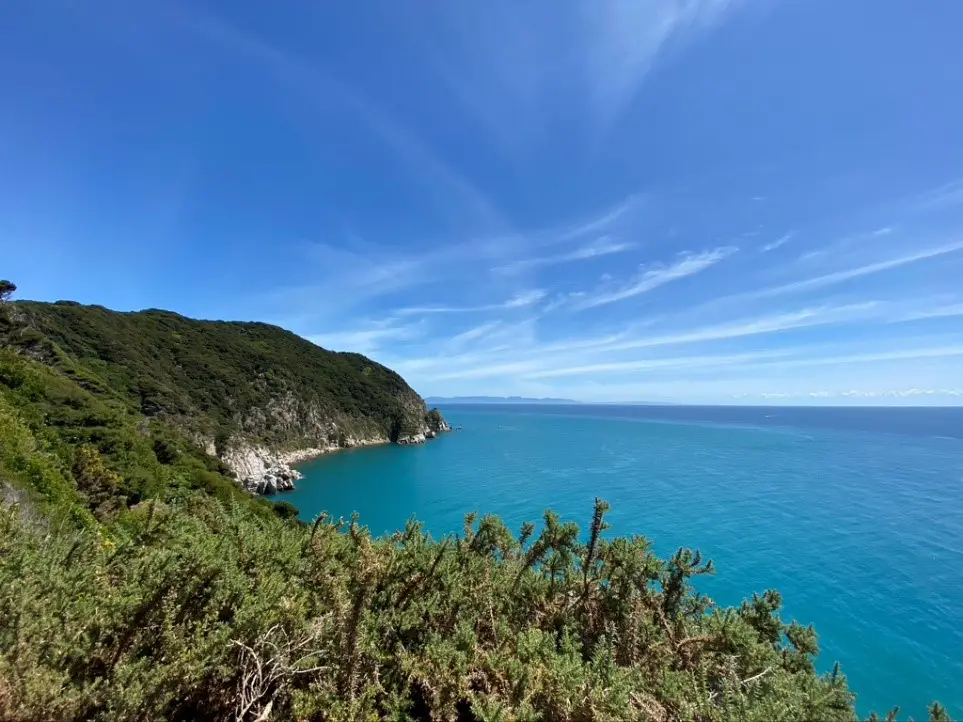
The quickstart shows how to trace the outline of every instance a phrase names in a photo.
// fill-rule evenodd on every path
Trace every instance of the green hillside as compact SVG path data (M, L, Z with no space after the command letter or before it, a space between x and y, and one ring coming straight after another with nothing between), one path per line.
M322 722L374 720L752 722L856 719L852 695L840 670L818 675L814 667L818 646L814 630L779 618L780 594L771 590L734 608L720 608L692 588L694 578L714 572L712 564L688 549L661 560L644 537L607 538L604 502L598 501L584 534L551 513L513 533L495 517L467 518L463 534L432 540L415 520L392 537L374 538L356 523L319 518L310 526L289 518L292 508L243 493L218 460L196 445L195 434L249 434L286 443L304 429L273 429L270 414L256 415L266 399L304 392L318 408L390 432L402 413L425 414L399 376L358 356L322 352L284 332L261 325L193 322L165 312L123 314L69 305L0 303L0 719L13 721L70 720L311 720ZM931 720L949 719L936 705Z
M81 366L102 379L134 408L147 417L159 417L221 444L234 434L278 446L335 440L339 434L358 437L383 436L393 439L425 429L425 402L395 372L359 354L328 352L288 331L267 324L192 320L171 312L155 310L127 313L66 302L49 304L23 302L15 306L24 323L55 344Z

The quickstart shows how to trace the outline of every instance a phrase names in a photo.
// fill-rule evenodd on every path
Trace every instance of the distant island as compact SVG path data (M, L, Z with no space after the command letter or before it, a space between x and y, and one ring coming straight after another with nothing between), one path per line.
M572 399L554 398L532 398L516 396L503 397L489 396L458 396L456 397L426 397L425 402L432 405L455 404L552 404L561 405L580 404L581 402Z

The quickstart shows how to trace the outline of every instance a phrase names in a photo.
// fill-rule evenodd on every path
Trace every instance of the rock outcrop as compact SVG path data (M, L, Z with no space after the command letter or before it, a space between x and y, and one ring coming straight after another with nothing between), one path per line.
M243 488L253 494L269 495L295 489L294 483L304 476L291 466L296 463L341 450L371 445L389 443L388 438L378 437L359 439L352 437L344 437L338 443L317 447L310 447L287 451L275 451L263 446L255 446L236 439L220 457L221 461L230 468Z
M303 476L289 465L298 459L292 459L288 456L265 448L240 445L227 449L220 459L234 472L239 482L247 491L257 494L270 494L294 489L294 482ZM312 450L321 454L321 450Z
M277 451L262 445L255 445L236 437L218 457L232 470L241 485L249 492L255 494L269 495L294 489L294 483L304 476L291 466L296 463L337 451L371 445L392 443L387 436L374 436L362 438L340 434L333 426L327 435L338 440L321 446L303 448L290 451ZM394 442L404 446L421 444L451 430L451 426L434 409L418 430L398 437Z

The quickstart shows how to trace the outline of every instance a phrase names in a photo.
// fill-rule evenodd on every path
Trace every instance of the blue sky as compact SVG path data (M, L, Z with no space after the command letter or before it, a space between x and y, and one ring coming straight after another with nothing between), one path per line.
M23 298L78 300L123 309L166 307L191 316L276 322L328 348L360 351L398 370L423 394L560 396L580 399L732 403L963 404L963 44L963 4L953 0L875 0L639 0L284 3L157 0L34 0L0 6L0 274L18 283Z

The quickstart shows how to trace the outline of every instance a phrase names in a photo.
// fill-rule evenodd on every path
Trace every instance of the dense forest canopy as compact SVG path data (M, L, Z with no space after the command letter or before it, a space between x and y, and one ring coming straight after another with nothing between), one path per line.
M83 367L103 380L148 418L159 415L220 441L237 434L275 443L300 443L314 431L297 423L297 414L336 420L342 433L398 435L424 422L425 404L397 373L359 354L329 352L286 330L268 324L193 320L168 311L154 310L125 313L67 302L48 304L26 303L15 304L24 321Z

